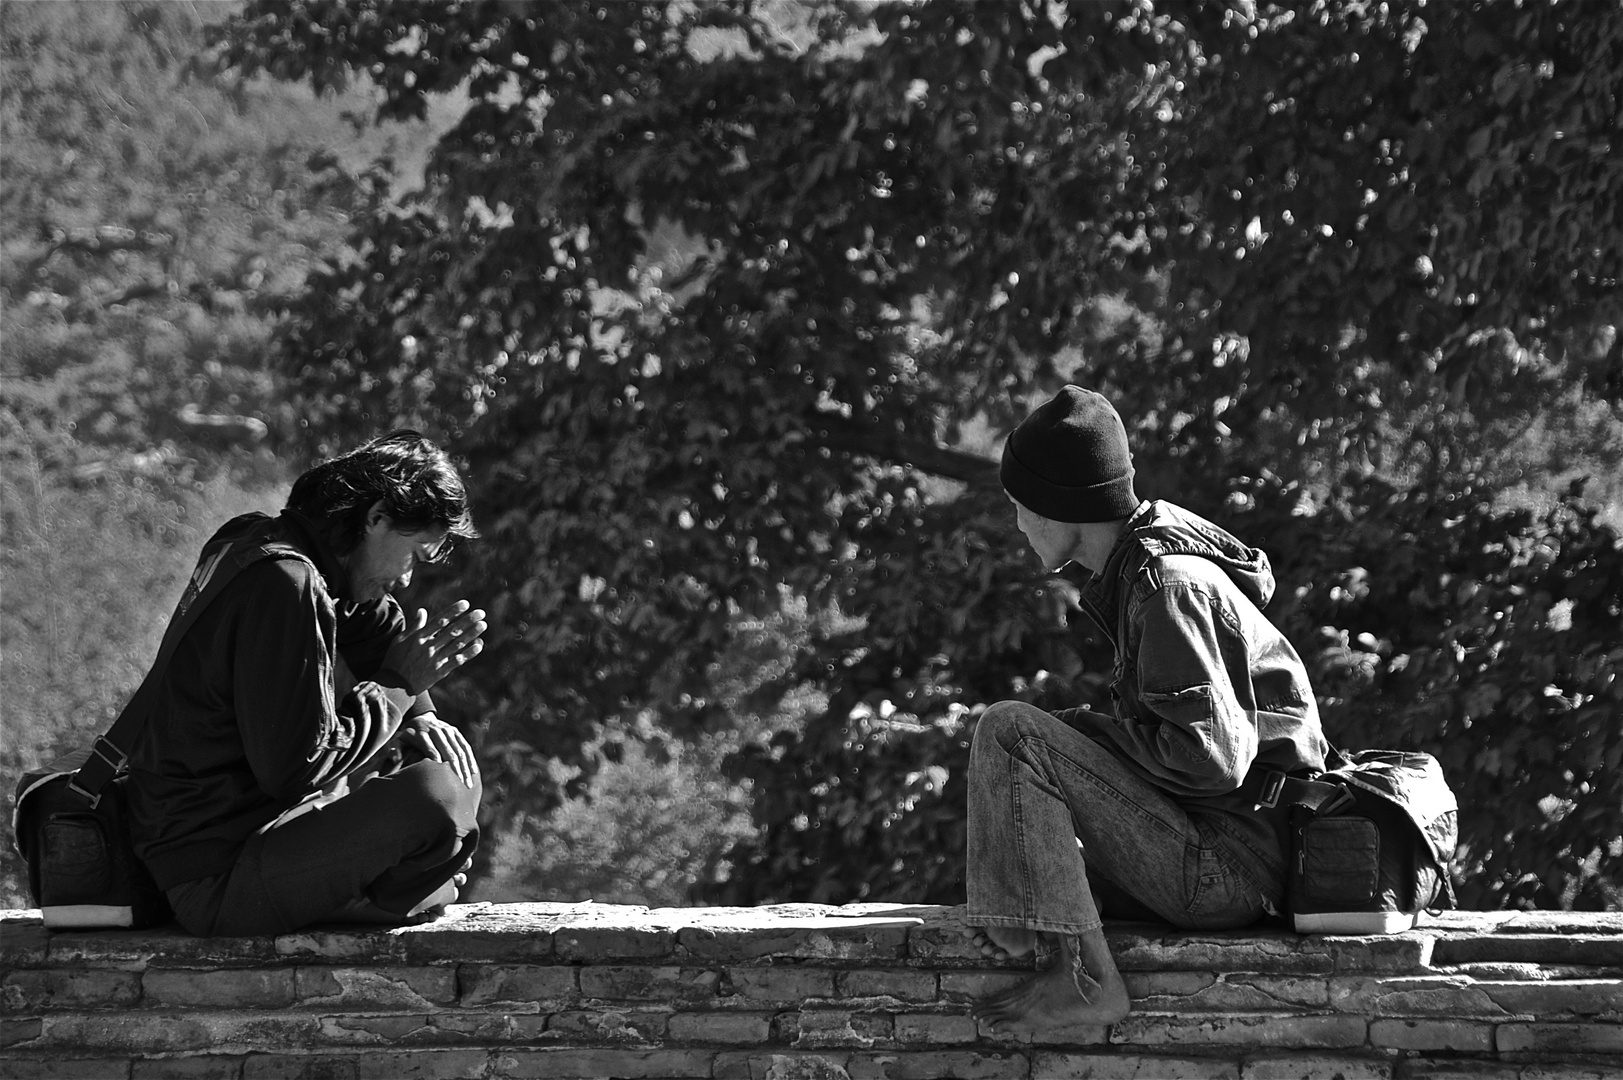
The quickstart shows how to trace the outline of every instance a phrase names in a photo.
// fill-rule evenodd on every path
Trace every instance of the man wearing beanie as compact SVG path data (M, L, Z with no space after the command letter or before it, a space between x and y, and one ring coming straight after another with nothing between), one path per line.
M1275 587L1267 558L1217 526L1166 501L1139 501L1124 425L1109 401L1091 391L1068 385L1019 424L1005 444L1000 476L1021 530L1049 573L1073 561L1092 572L1080 604L1116 647L1111 714L1079 708L1051 714L1023 702L1001 701L984 711L975 733L969 772L968 915L984 953L998 957L1032 955L1042 943L1058 951L1057 961L1020 986L981 999L974 1011L998 1031L1034 1031L1056 1026L1115 1023L1129 1012L1128 995L1102 932L1101 914L1160 919L1182 928L1217 929L1249 925L1277 906L1284 892L1284 809L1256 809L1264 775L1322 769L1327 748L1304 667L1291 645L1262 613Z

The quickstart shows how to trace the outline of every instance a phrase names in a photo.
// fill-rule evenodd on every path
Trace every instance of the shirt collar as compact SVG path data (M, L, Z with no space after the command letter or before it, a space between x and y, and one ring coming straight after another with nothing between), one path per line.
M296 543L308 553L335 598L352 603L349 574L328 541L327 530L319 523L295 510L284 508L279 517L286 523Z
M1106 559L1104 569L1093 574L1083 590L1083 599L1089 602L1101 613L1113 612L1121 594L1123 565L1136 540L1135 533L1146 517L1151 505L1148 499L1140 502L1126 522Z

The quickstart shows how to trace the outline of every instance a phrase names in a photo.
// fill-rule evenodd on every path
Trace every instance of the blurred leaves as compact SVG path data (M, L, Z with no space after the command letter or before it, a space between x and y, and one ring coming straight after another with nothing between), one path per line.
M962 756L977 707L1009 695L1057 705L1092 701L1107 658L1074 621L1073 582L1036 578L991 475L999 433L1067 378L1097 386L1115 398L1135 437L1141 493L1181 500L1271 551L1285 586L1275 614L1314 665L1337 739L1440 750L1462 790L1472 901L1485 905L1599 903L1623 866L1615 797L1580 762L1609 760L1620 733L1494 740L1498 725L1600 715L1618 641L1616 536L1579 500L1556 497L1554 478L1596 473L1595 498L1618 500L1620 374L1616 122L1623 15L1614 4L1138 4L557 3L538 5L258 0L216 38L216 62L332 90L360 76L378 88L380 117L418 116L448 100L461 114L427 160L422 191L369 199L345 256L317 267L286 328L283 357L309 452L326 452L361 430L412 422L445 439L467 463L489 539L465 571L492 617L489 657L450 690L488 727L493 805L510 818L561 796L554 761L589 770L596 750L651 714L682 736L734 727L741 713L709 684L741 621L772 619L788 593L831 621L781 645L789 667L770 689L812 688L827 708L742 750L731 768L753 782L762 834L718 896L957 899L962 869ZM1524 667L1528 649L1578 644L1571 676ZM1577 630L1543 630L1527 597L1544 592ZM1390 662L1359 635L1392 640L1412 632Z

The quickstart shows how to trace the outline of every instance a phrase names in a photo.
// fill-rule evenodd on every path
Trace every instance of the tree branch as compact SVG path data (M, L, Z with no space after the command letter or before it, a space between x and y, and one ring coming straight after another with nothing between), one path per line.
M22 280L30 283L59 251L68 250L94 254L107 254L119 251L148 251L173 245L173 237L166 233L115 226L97 226L64 230L54 227L49 233L50 246L27 265Z
M838 416L823 413L810 427L808 434L810 441L833 451L854 454L912 467L926 473L977 485L996 482L998 463L982 457L937 445L932 441L909 438L901 433L859 424Z

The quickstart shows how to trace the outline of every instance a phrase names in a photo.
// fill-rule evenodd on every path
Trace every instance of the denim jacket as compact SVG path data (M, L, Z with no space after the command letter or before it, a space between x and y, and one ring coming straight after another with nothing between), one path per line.
M1264 772L1323 770L1327 745L1304 666L1294 648L1261 611L1273 594L1274 580L1266 555L1201 517L1165 501L1145 501L1134 511L1104 567L1082 591L1081 605L1114 643L1116 656L1112 687L1114 717L1071 709L1060 716L1115 748L1180 803L1219 811L1250 813Z

